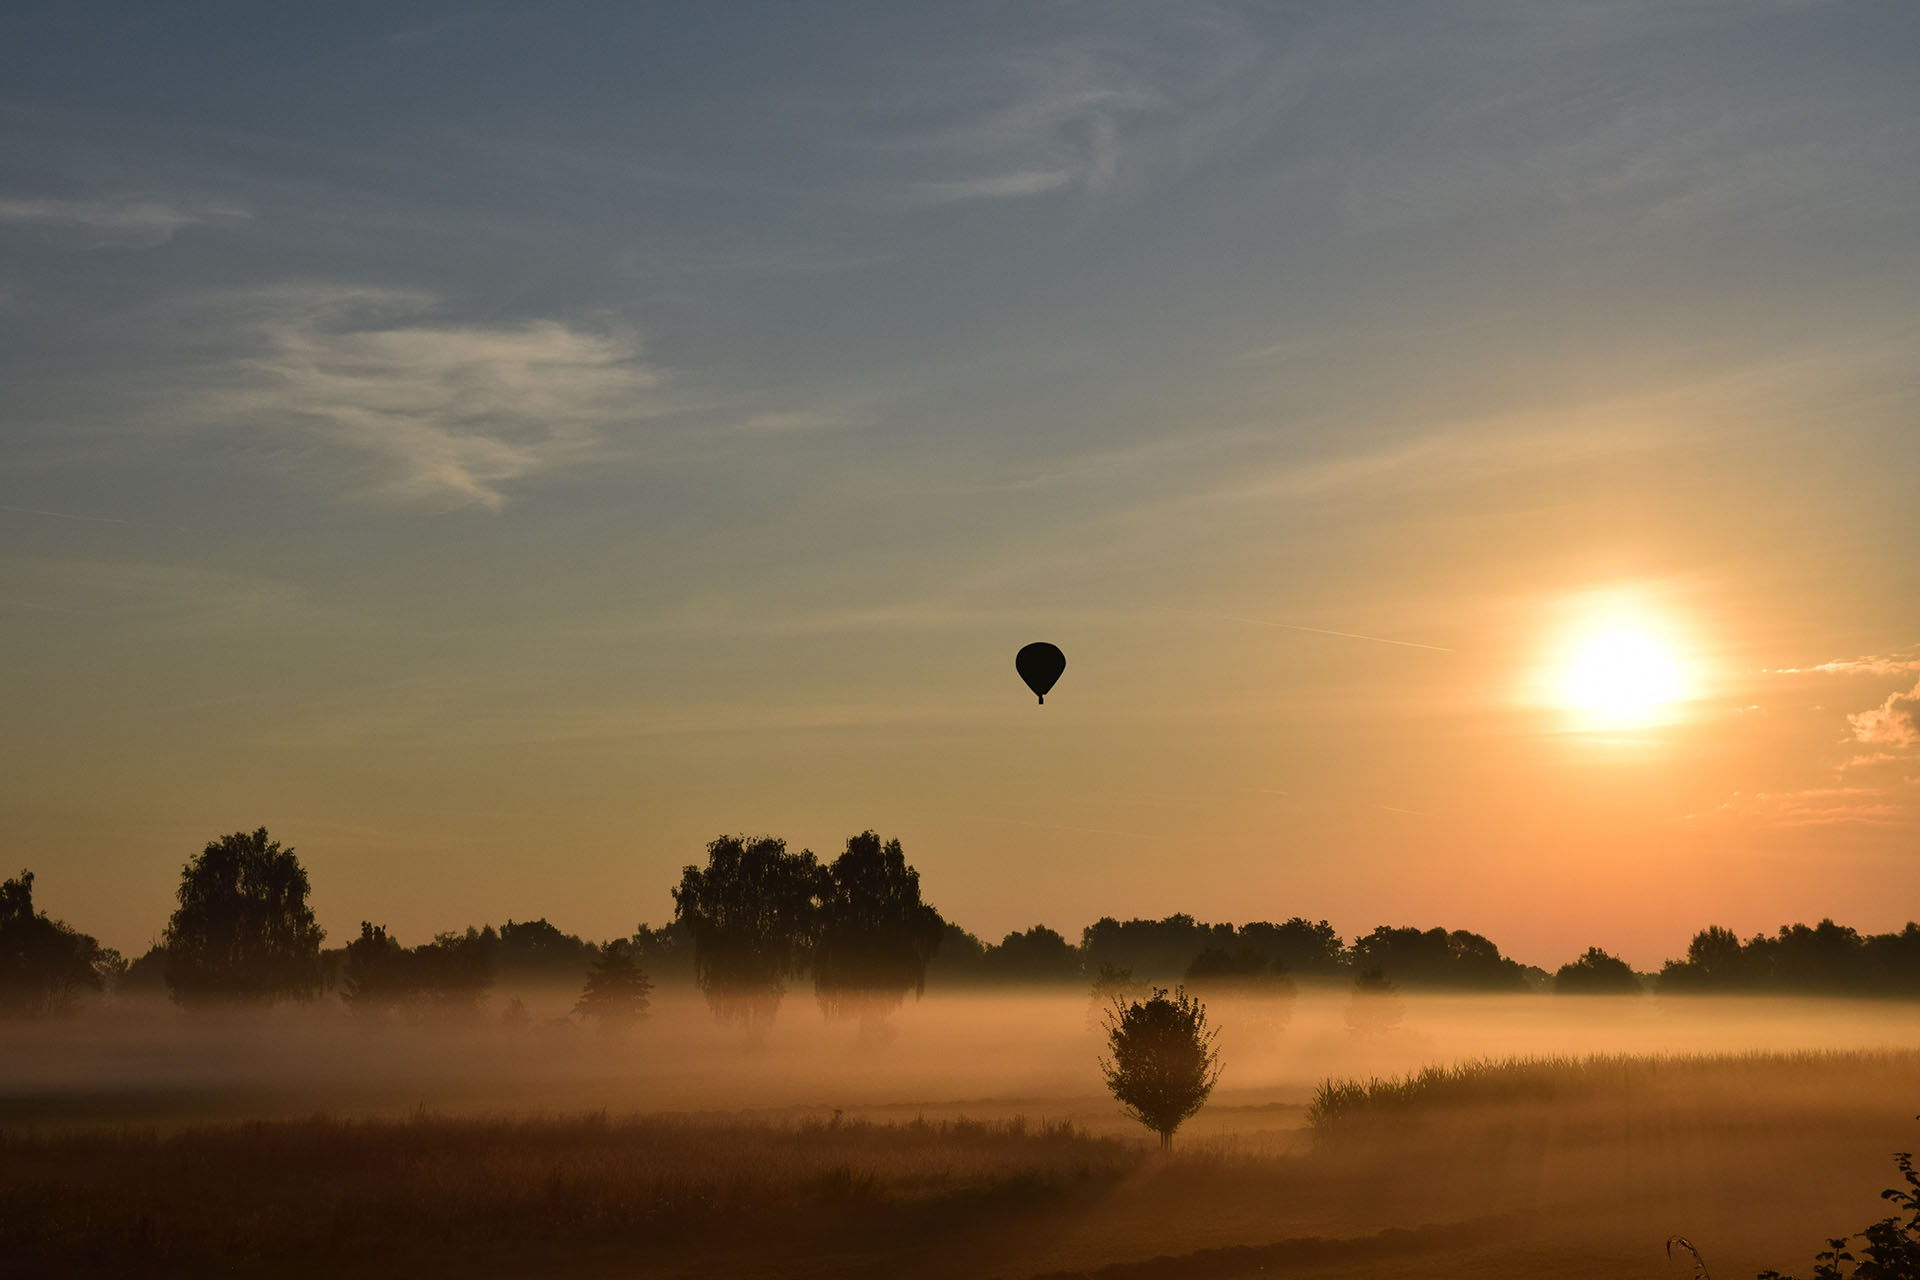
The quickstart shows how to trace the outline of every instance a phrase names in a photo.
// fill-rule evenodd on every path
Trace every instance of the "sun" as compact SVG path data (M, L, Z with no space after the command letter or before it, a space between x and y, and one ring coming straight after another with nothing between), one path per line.
M1560 694L1564 706L1594 724L1616 727L1644 725L1660 720L1667 708L1685 694L1682 667L1670 646L1655 631L1632 624L1597 630L1576 641L1562 671Z

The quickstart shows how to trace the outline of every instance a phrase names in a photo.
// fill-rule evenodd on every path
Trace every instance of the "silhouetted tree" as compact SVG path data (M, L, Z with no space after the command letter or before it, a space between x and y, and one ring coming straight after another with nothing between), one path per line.
M1591 947L1577 960L1562 966L1554 975L1554 990L1561 994L1640 994L1643 990L1640 981L1628 964L1596 947Z
M1487 990L1519 991L1529 986L1525 969L1515 961L1502 956L1494 943L1480 935L1463 930L1401 928L1381 926L1352 943L1349 959L1354 971L1378 970L1398 983Z
M599 954L596 944L560 929L543 918L517 922L510 919L497 930L489 924L478 932L478 946L489 955L493 973L502 980L562 984L571 987L580 982Z
M324 935L307 903L309 880L291 848L284 849L261 828L251 833L232 833L209 843L195 859L183 867L177 907L166 928L166 982L175 1000L190 1005L226 1000L264 1002L311 999L322 987L318 947Z
M680 884L673 890L677 920L687 926L694 940L695 976L716 1018L742 1026L751 1039L765 1034L785 993L784 979L806 972L818 924L818 899L824 887L821 869L810 851L788 852L783 839L722 836L709 843L707 867L686 866Z
M1910 922L1898 933L1868 935L1862 939L1861 963L1864 988L1880 994L1912 997L1920 995L1920 923Z
M474 1015L492 983L492 960L479 931L469 928L464 934L442 933L429 943L411 949L401 946L384 927L362 922L360 937L344 948L341 984L342 999L354 1010L366 1013L400 1011L411 1017L462 1017Z
M1280 1030L1290 1021L1297 989L1284 964L1248 945L1231 949L1211 947L1197 955L1186 972L1186 988L1213 1003L1220 1025L1235 1035Z
M156 944L149 947L146 952L129 962L122 973L116 986L117 992L124 995L150 995L163 993L166 989L165 975L166 951L165 946Z
M1232 924L1203 924L1187 913L1175 913L1158 920L1137 918L1121 921L1105 916L1081 931L1082 960L1089 971L1097 972L1100 965L1109 963L1127 968L1144 979L1176 979L1183 975L1193 958L1206 948L1231 946L1235 936Z
M1116 965L1111 962L1103 962L1091 985L1089 998L1097 1004L1103 1018L1106 1010L1116 1001L1125 1003L1141 997L1145 990L1135 979L1131 968Z
M1732 930L1717 926L1712 926L1697 933L1690 942L1686 959L1667 961L1656 980L1662 991L1731 991L1751 988L1759 984L1738 937Z
M909 992L918 997L924 990L927 965L943 934L944 923L936 910L922 902L917 871L907 863L897 838L882 844L877 834L870 830L849 838L844 851L826 868L817 937L812 958L816 996L826 1017L861 1019L864 1035L873 1036L888 1013L903 1003Z
M1227 923L1206 923L1180 912L1157 920L1104 917L1084 929L1080 940L1084 962L1089 972L1108 962L1147 978L1179 978L1203 951L1215 950L1230 954L1245 946L1281 963L1290 973L1313 976L1333 976L1345 970L1345 955L1339 936L1325 920L1315 923L1296 916L1281 924L1254 922L1237 927Z
M435 936L432 942L413 948L409 956L418 998L427 1011L441 1017L467 1017L477 1013L494 982L494 961L479 932L470 927L463 933L444 932Z
M412 993L405 949L381 926L362 921L359 937L345 946L340 987L342 1000L357 1013L372 1014L396 1009L410 998Z
M1813 927L1802 924L1781 927L1774 938L1757 937L1745 947L1750 968L1772 989L1791 992L1830 992L1864 987L1864 943L1857 931L1826 918Z
M1116 1002L1124 1005L1142 997L1146 989L1134 979L1132 970L1107 961L1101 964L1090 988L1090 1001L1087 1013L1087 1026L1093 1030L1102 1027L1108 1012Z
M1207 997L1223 996L1285 998L1295 995L1295 987L1284 965L1251 947L1240 947L1230 951L1223 948L1209 948L1199 954L1187 968L1185 976L1188 989Z
M1909 922L1902 932L1865 936L1825 918L1816 925L1782 926L1774 936L1757 934L1743 943L1731 930L1715 926L1694 935L1684 959L1668 961L1659 974L1658 985L1664 992L1773 992L1900 996L1920 995L1920 924Z
M637 925L630 939L636 961L654 978L662 982L692 982L694 978L694 950L691 932L683 922L673 921L656 929L644 923Z
M1351 994L1345 1010L1345 1021L1351 1033L1363 1037L1381 1035L1398 1027L1404 1015L1396 985L1379 970L1373 969L1356 973Z
M1208 1028L1205 1006L1181 989L1170 999L1164 988L1155 988L1147 1000L1129 1003L1115 1002L1106 1024L1110 1056L1099 1061L1108 1086L1127 1114L1159 1134L1161 1149L1170 1148L1177 1127L1201 1108L1218 1080L1221 1071L1216 1031Z
M944 921L941 936L928 967L928 982L936 987L978 983L988 980L987 946L976 936L955 923Z
M606 944L588 975L582 993L573 1010L576 1015L598 1021L604 1030L614 1030L626 1027L647 1016L653 984L638 962L633 946L628 940L615 940Z
M1290 973L1307 977L1333 977L1346 971L1346 955L1339 935L1326 920L1311 922L1296 916L1282 923L1252 922L1240 926L1237 935L1240 942L1269 957Z
M1009 932L999 945L988 948L983 958L983 969L990 980L1008 982L1059 982L1080 980L1083 971L1080 953L1060 933L1041 925L1036 925L1024 932Z
M15 1016L45 1016L65 1012L74 1007L84 993L102 990L105 974L125 969L118 952L100 946L96 940L35 909L32 900L33 873L23 870L18 877L0 883L0 1014Z

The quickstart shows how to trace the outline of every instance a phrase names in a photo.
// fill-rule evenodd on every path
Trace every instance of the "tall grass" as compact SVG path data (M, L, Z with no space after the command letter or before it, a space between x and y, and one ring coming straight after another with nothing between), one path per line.
M1709 1090L1731 1097L1830 1086L1836 1072L1845 1071L1849 1080L1877 1077L1909 1081L1920 1078L1920 1050L1757 1052L1725 1055L1635 1055L1613 1054L1476 1059L1454 1064L1427 1066L1405 1076L1322 1081L1306 1111L1309 1126L1318 1138L1378 1122L1402 1122L1450 1108L1566 1100L1599 1096Z

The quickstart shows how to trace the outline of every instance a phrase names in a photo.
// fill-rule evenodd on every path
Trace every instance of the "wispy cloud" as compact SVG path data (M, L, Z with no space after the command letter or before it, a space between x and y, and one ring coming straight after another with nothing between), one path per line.
M1920 657L1910 651L1899 654L1832 661L1808 667L1792 667L1773 669L1772 674L1833 674L1883 676L1920 671Z
M1718 807L1717 814L1753 821L1768 826L1795 827L1843 825L1889 826L1899 824L1908 814L1906 807L1892 802L1881 789L1863 786L1838 786L1779 792L1736 793Z
M180 229L220 218L249 218L247 211L230 205L206 204L191 207L147 199L108 199L78 200L0 197L0 224L18 224L49 232L76 248L146 249L168 242Z
M1072 183L1072 175L1063 170L1022 170L964 180L918 182L910 187L912 202L927 205L948 204L962 201L1036 195L1062 188Z
M960 175L925 178L907 184L907 203L921 205L1030 196L1073 188L1096 198L1189 168L1256 137L1276 118L1292 67L1243 22L1203 5L1160 14L1151 32L1128 38L1116 33L1038 43L1004 52L987 65L966 68L967 102L956 103L950 82L934 85L948 122L886 143Z
M776 435L813 433L848 429L870 425L877 419L869 410L815 409L766 411L748 415L739 422L739 430L749 434Z
M514 481L578 463L594 455L607 428L652 417L662 410L663 373L641 360L638 339L616 328L594 329L547 318L502 326L460 323L440 318L437 300L427 295L377 289L321 287L277 290L242 302L257 319L266 349L234 360L221 372L218 389L197 394L186 408L199 421L276 433L304 452L316 445L355 460L354 496L441 509L471 506L500 509Z

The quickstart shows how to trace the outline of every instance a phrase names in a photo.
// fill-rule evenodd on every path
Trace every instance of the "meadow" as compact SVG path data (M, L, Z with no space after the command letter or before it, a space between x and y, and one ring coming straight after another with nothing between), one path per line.
M1673 1233L1696 1241L1722 1280L1771 1266L1803 1274L1819 1242L1877 1216L1893 1153L1920 1139L1920 1020L1912 1006L1873 1002L1409 997L1404 1025L1382 1036L1353 1036L1332 993L1305 992L1285 1019L1227 1025L1227 1077L1167 1156L1100 1093L1084 999L1076 994L938 996L901 1011L888 1043L864 1042L795 1001L764 1045L747 1048L710 1022L696 1003L667 1001L628 1037L600 1037L539 1016L530 1027L365 1025L325 1007L235 1019L192 1018L163 1006L33 1027L0 1059L0 1251L27 1275L620 1275L1251 1276L1658 1276L1690 1273L1661 1250Z

